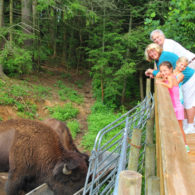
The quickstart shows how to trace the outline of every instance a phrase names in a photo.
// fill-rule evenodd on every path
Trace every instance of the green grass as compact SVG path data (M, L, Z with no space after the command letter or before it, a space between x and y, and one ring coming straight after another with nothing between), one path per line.
M68 121L67 124L67 125L70 130L71 134L74 140L76 137L76 136L80 131L79 122L76 120L70 120L72 121Z
M47 108L49 111L51 117L57 119L57 120L66 121L66 120L76 118L77 114L78 114L79 110L73 107L71 103L68 103L62 106L47 107Z
M35 118L37 111L37 107L35 103L33 103L32 98L33 98L39 101L51 95L50 90L52 89L44 87L40 85L32 85L25 81L19 82L17 84L9 81L4 82L0 80L0 105L7 105L12 106L15 108L18 115L19 116L23 118L28 118L32 119Z
M83 138L82 143L83 146L88 150L92 150L94 143L94 142L99 131L103 128L109 124L114 121L122 115L120 113L116 114L113 110L104 105L100 102L96 102L92 108L92 112L91 114L88 118L88 131ZM102 141L102 143L104 143L111 139L119 130L117 128L105 136L104 137Z
M58 93L60 100L64 101L69 100L71 101L79 104L83 102L83 97L77 93L78 92L74 90L71 88L65 86L67 85L64 85L62 81L59 80L54 86L58 87L59 89Z

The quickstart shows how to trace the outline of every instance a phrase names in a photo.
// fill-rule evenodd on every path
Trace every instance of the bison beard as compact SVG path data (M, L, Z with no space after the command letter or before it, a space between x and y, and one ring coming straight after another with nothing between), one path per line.
M66 151L63 147L61 143L57 134L50 128L43 124L39 122L27 120L15 120L15 134L12 146L11 147L9 157L10 167L8 179L6 186L6 191L8 195L16 195L25 192L25 193L31 190L39 185L43 183L47 183L48 185L55 194L60 195L64 194L68 195L72 195L84 185L85 179L87 172L87 164L85 160L77 152L71 151Z

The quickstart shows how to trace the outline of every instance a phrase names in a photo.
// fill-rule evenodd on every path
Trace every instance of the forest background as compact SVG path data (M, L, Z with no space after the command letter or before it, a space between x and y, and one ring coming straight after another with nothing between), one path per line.
M108 115L108 109L118 113L131 108L144 98L145 94L145 81L144 70L154 65L148 63L144 58L144 50L150 42L149 35L152 30L158 28L164 31L166 37L176 40L189 50L195 53L195 1L191 0L100 0L11 0L8 1L0 0L0 46L1 50L0 55L0 85L1 89L0 104L16 105L18 111L24 111L27 103L23 103L10 98L9 93L5 93L5 86L12 79L21 79L25 75L31 75L43 71L42 65L45 64L55 67L59 67L67 72L63 77L68 77L69 73L76 72L78 78L85 71L89 72L92 83L93 95L97 103L94 108L94 112L98 115L98 109ZM62 118L60 114L56 114L55 111L61 108L48 108L55 118L65 121L70 118ZM35 118L35 108L29 102L27 106L29 111L28 118ZM61 91L64 90L68 94L68 89L64 84L59 81L56 85ZM21 96L24 96L25 90L19 87ZM45 93L49 91L39 87L37 91L41 91ZM68 108L76 116L77 111L72 111L70 104ZM18 88L14 85L15 95ZM115 120L110 115L110 120ZM78 84L82 85L82 80Z

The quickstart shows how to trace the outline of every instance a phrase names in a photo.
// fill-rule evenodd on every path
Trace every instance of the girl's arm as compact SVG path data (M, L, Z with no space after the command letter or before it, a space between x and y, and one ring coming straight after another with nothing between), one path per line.
M181 74L177 75L177 82L178 84L183 81L184 77L183 73L179 73Z
M172 88L173 86L173 80L171 76L169 76L167 80L169 82L167 83L163 82L159 80L156 81L157 84L160 84L168 88Z

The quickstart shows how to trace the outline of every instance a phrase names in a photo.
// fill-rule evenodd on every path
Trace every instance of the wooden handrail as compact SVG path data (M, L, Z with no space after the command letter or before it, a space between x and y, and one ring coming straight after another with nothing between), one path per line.
M156 146L157 168L157 174L160 178L160 195L193 195L195 192L195 176L193 175L192 166L186 151L184 141L179 126L177 119L176 119L168 89L160 85L156 85L155 96L155 111L156 133Z

